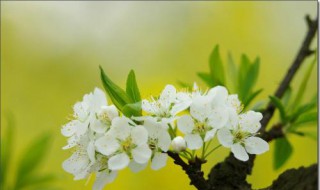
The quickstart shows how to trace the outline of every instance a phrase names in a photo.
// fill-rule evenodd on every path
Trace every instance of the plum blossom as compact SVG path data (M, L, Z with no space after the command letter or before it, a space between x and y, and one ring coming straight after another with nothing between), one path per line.
M96 148L98 152L109 157L108 164L108 168L112 170L119 170L123 169L129 165L131 159L140 164L144 164L150 159L151 155L151 151L147 143L148 139L148 133L146 129L142 126L138 125L134 125L133 121L125 117L118 117L112 120L112 124L110 130L103 136L98 139L95 143Z
M225 107L228 93L226 89L222 87L218 86L210 90L207 95L195 97L190 107L190 115L184 115L178 119L177 124L179 130L186 134L184 138L187 143L188 148L192 150L199 149L203 144L203 142L207 142L213 138L217 130L223 127L226 123L228 119L228 111Z
M249 158L248 154L261 154L269 150L269 146L267 142L260 138L255 136L261 126L260 121L262 118L262 114L258 112L249 111L246 113L241 114L237 117L238 121L236 125L231 126L228 128L223 128L218 131L218 138L220 143L224 146L230 148L236 158L243 161L247 161Z

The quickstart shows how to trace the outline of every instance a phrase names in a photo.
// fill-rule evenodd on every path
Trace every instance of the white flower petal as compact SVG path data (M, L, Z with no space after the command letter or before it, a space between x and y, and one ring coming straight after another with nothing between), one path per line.
M208 95L212 97L213 98L212 105L215 106L223 104L225 104L227 100L228 96L228 92L226 88L222 86L217 86L209 90Z
M139 172L146 168L146 167L148 164L148 162L144 163L145 164L140 164L136 162L133 160L132 160L129 165L130 170L135 173Z
M61 132L63 136L68 137L72 136L76 131L77 129L77 124L80 122L76 120L73 120L71 121L62 127Z
M87 147L87 153L89 158L91 162L95 162L95 148L94 141L90 141Z
M203 143L203 141L200 136L199 134L187 134L184 138L187 144L187 147L192 150L198 149L202 147Z
M151 153L151 151L147 144L143 144L145 145L141 145L132 150L132 154L133 158L137 163L142 164L147 163L151 156L152 151Z
M165 166L167 162L168 155L164 153L157 152L154 156L151 163L151 168L154 170L158 170Z
M107 115L110 120L110 121L115 118L119 116L119 113L117 109L114 105L110 105L112 106L102 106L102 110L104 113L105 111Z
M168 107L175 101L176 95L176 90L174 86L170 85L166 85L165 88L160 95L159 100L159 102L163 105L161 106Z
M91 102L91 111L96 112L102 107L100 106L106 106L107 104L107 102L104 92L100 89L96 87L94 90L91 101L90 104Z
M153 102L149 102L148 100L142 100L142 104L141 107L142 105L142 110L143 110L148 113L153 114L157 113L156 112L156 108L157 109L155 105L154 106Z
M109 127L105 124L99 120L95 120L90 124L90 128L95 132L98 133L102 133L106 132Z
M249 111L245 113L240 115L239 118L240 116L239 124L242 130L245 131L252 133L256 133L259 130L261 126L260 121L262 118L263 117L261 113L259 112Z
M231 150L236 158L242 161L246 161L250 158L249 157L244 147L242 146L238 143L237 144L233 144L231 147Z
M131 136L133 143L139 146L140 145L147 143L148 139L148 131L142 126L137 126L133 128L132 127Z
M176 100L175 104L172 108L171 111L171 115L175 115L182 111L187 109L191 104L192 102L192 98L191 98L189 93L180 92L176 94Z
M99 153L100 151L100 153L108 156L112 154L117 151L120 147L119 143L117 141L113 136L109 135L105 135L105 136L99 138L95 143L96 148Z
M191 133L194 128L194 121L190 115L185 115L181 117L177 120L177 125L180 131L184 133L184 134Z
M114 136L122 140L124 140L130 135L131 131L131 130L133 126L130 126L129 123L133 122L129 119L125 117L117 117L112 120L112 123L111 128L109 132Z
M68 144L62 148L62 149L66 150L64 149L69 149L75 146L76 146L79 141L79 138L76 136L71 136L68 140Z
M219 130L218 129L217 135L219 142L225 147L231 147L233 144L233 136L230 131L231 130L225 129L227 128L223 128Z
M253 154L261 154L269 150L269 144L265 141L262 139L258 137L250 137L246 139L244 143L245 143L245 148L248 153Z
M117 172L115 171L101 171L103 172L98 172L96 178L96 179L93 186L93 190L102 190L105 186L106 185L113 182L115 179L117 175Z
M80 172L87 167L89 163L89 159L88 156L79 152L76 152L72 154L72 156L63 162L62 166L64 170L75 175Z
M190 113L192 116L194 118L200 122L205 122L205 121L208 117L210 114L211 109L212 109L211 105L212 99L210 96L198 96L194 98L192 103L190 107Z
M158 136L158 144L159 148L163 151L167 151L169 149L171 142L171 138L167 130L162 129L162 130L159 131Z
M108 168L111 170L119 170L123 169L128 166L128 165L130 161L129 157L124 153L120 153L122 154L117 154L111 157L108 161Z
M73 108L75 117L79 120L83 122L86 120L89 115L89 105L87 103L83 102L77 102L74 106Z
M213 139L214 135L215 136L217 130L218 129L214 128L213 129L207 132L206 133L204 140L206 142L212 139Z
M208 124L213 127L219 129L225 126L228 120L228 111L226 107L220 106L218 106L211 110L208 120Z

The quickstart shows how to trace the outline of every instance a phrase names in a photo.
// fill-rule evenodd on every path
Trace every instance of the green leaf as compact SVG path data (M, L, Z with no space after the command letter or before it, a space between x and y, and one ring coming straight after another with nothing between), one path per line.
M310 111L316 108L317 106L317 102L311 102L306 104L302 106L301 106L298 108L297 109L291 116L290 119L291 123L293 123L301 116L299 115L305 114L305 113Z
M196 74L210 87L215 87L213 86L217 85L214 81L214 79L212 79L211 75L207 73L200 72Z
M241 88L241 92L242 90L244 94L250 94L257 80L259 72L260 63L260 59L258 57L253 64L250 67L248 71L244 77L243 80L244 80Z
M6 133L1 137L1 153L0 172L0 189L6 189L8 184L7 185L7 181L6 177L8 176L8 168L10 164L11 158L11 154L13 150L13 137L15 126L13 115L13 114L9 112L7 115L7 122L8 122L7 126L6 130L7 129Z
M238 94L241 101L244 101L244 99L246 96L248 92L244 90L246 83L245 85L247 75L250 68L250 61L246 55L244 53L241 57L241 61L238 73Z
M292 95L292 88L289 86L286 90L282 98L282 102L285 108L287 108L289 106L289 102Z
M228 87L232 86L232 90L233 88L234 92L237 92L238 90L238 78L237 67L230 52L228 54L227 64L228 62L228 74L229 74L227 78L231 79L229 80L227 84L229 85Z
M305 91L306 91L306 87L309 79L311 75L311 73L315 64L316 64L316 60L317 56L316 55L310 64L305 74L304 75L303 79L300 85L298 92L294 101L293 110L295 107L295 105L300 105L302 99Z
M284 124L285 122L286 124L287 118L286 114L285 109L280 99L274 96L269 96L270 99L274 105L278 108L280 115L281 120Z
M120 110L122 110L123 106L124 106L129 103L133 103L133 100L128 96L126 92L113 82L110 79L110 78L106 75L101 66L100 67L101 75L101 79L104 87L109 96L116 107Z
M263 90L264 89L260 89L256 91L249 95L247 99L245 99L244 103L243 101L244 107L245 108L246 108L256 96L260 94Z
M185 82L178 80L177 82L179 86L183 87L181 88L186 88L190 90L194 87L192 87L193 85L186 82Z
M303 114L291 125L293 126L290 126L290 129L295 129L299 127L299 128L301 127L308 126L308 124L312 124L312 123L316 124L318 120L318 113L316 112L311 112ZM318 125L313 125L316 126Z
M273 165L276 170L283 166L292 154L293 150L293 148L289 141L288 142L287 138L283 137L275 140L274 158L274 160Z
M135 102L137 102L141 101L141 98L138 86L136 80L135 74L133 70L131 70L129 74L128 74L126 86L126 92L129 97Z
M45 134L41 136L37 138L36 138L34 142L28 146L21 158L20 162L18 163L17 176L17 184L24 181L24 177L25 178L33 172L40 164L43 160L46 154L49 149L49 145L51 141L51 135L47 134Z
M259 111L260 112L265 106L266 105L266 101L262 100L257 102L252 106L251 110L252 109L254 111Z
M130 117L135 116L140 116L142 115L141 102L136 102L138 103L127 104L123 107L122 111L124 115L130 118Z
M214 81L215 85L225 85L225 81L224 70L222 62L219 51L219 47L220 46L216 45L212 52L210 56L209 62L210 68L211 78L215 80Z
M310 131L306 132L308 131L304 131L303 134L308 137L312 139L317 141L318 140L318 136L317 131L312 132Z

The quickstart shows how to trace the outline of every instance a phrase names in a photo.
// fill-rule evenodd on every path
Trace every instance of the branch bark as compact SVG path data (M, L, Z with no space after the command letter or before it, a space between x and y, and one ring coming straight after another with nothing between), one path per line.
M199 190L235 190L233 189L242 190L251 190L251 185L246 180L247 175L251 174L254 163L255 155L250 155L248 161L244 162L237 160L232 153L222 162L215 165L211 170L208 176L208 180L205 179L201 170L202 161L196 158L194 162L187 163L183 161L177 153L168 151L167 153L174 161L174 163L181 166L191 180L190 184L195 186ZM318 19L311 20L309 16L306 16L306 20L308 27L308 31L300 49L292 64L275 93L276 97L281 98L286 90L289 86L294 76L300 67L304 60L314 52L310 48L311 43L316 33L318 26ZM313 181L315 174L317 177L317 171L315 171L314 166L307 168L301 168L297 170L292 169L279 176L279 178L269 187L264 190L279 189L278 187L282 186L282 189L296 189L298 188L286 188L287 181L294 180L297 182L306 182L305 185L298 189L305 189L309 190L308 187L313 187L317 181ZM272 127L270 131L264 131L273 115L276 108L270 101L263 113L263 118L261 121L260 137L269 142L274 139L279 138L284 136L281 124L278 124ZM312 180L304 180L310 177L312 177ZM299 176L300 178L296 178L295 176Z
M223 162L219 163L212 168L210 173L208 181L212 190L217 188L229 190L234 189L240 189L242 190L251 189L251 185L246 182L246 176L252 172L255 156L250 154L249 160L245 162L240 161L234 158L233 154L231 153ZM281 98L286 90L289 86L293 78L297 71L300 67L304 60L314 52L310 50L311 42L315 35L318 27L318 19L311 20L309 16L306 16L306 19L308 27L308 31L300 49L292 64L284 78L275 93L275 97ZM261 122L260 136L268 142L276 138L279 138L284 136L281 125L276 125L266 133L265 129L273 115L276 108L270 101L267 107L263 113L263 118Z

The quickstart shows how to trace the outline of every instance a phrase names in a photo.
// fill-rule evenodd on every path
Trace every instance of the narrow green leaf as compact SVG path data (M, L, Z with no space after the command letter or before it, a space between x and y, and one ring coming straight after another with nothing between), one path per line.
M263 90L264 89L260 89L256 91L249 95L248 98L247 97L243 103L244 105L244 108L246 108L256 96L260 94Z
M122 110L123 106L129 103L133 103L133 100L128 96L126 92L113 82L110 79L105 73L101 66L100 67L101 75L101 79L104 87L109 96L116 107L120 110Z
M259 111L260 112L265 106L266 105L266 101L262 100L257 102L252 106L251 110L252 109L254 111Z
M316 112L311 112L303 114L291 125L293 126L290 126L290 129L297 129L299 126L299 128L307 126L309 126L309 124L315 124L314 126L316 127L317 125L316 124L318 120L318 113Z
M316 108L317 106L317 102L311 102L309 103L308 103L304 105L303 105L296 109L296 110L290 117L290 122L293 123L301 116L299 115L305 114L305 113L310 111Z
M294 101L293 109L297 106L299 106L303 97L304 93L305 93L307 84L314 66L316 64L316 60L317 56L316 55L310 64L305 74L304 75L303 79L298 90L298 92Z
M216 45L210 56L209 62L210 68L211 77L217 84L218 85L225 85L225 81L224 70L222 62L219 51L219 47L220 46Z
M211 75L207 73L200 72L196 74L210 87L213 87L217 85L217 84L214 80Z
M293 148L289 141L288 142L287 138L283 137L275 140L274 158L274 160L273 165L276 170L283 166L292 154L293 150Z
M289 102L292 95L292 88L289 86L286 90L282 98L282 102L285 108L288 108L289 106Z
M13 150L13 145L12 147L13 141L13 137L15 126L13 115L10 111L7 115L7 123L6 133L3 135L1 132L2 137L1 138L1 153L0 172L0 189L6 189L8 184L7 185L7 181L6 177L8 176L8 169L10 164L11 158L11 154Z
M244 80L242 85L242 89L241 90L247 94L249 94L251 93L254 86L257 80L259 72L260 64L260 60L258 57L253 64L250 67L248 71L244 77L243 80Z
M244 53L241 57L240 68L239 66L238 75L238 94L241 101L244 101L245 97L246 97L248 92L246 91L245 90L245 86L246 78L248 74L250 67L250 61L246 55Z
M227 82L229 90L230 88L233 89L234 92L237 92L238 90L238 78L237 67L230 52L229 51L227 59L228 61L227 60L228 65L227 65L228 70L228 74L229 74L227 78L227 79L231 79L228 81Z
M28 146L21 158L20 162L18 163L17 176L17 184L18 184L24 180L24 178L31 174L40 164L43 160L46 154L49 149L49 145L51 141L51 135L47 134L45 134L41 136L37 138L36 138L34 142Z
M135 74L133 70L132 69L128 75L126 85L126 92L129 97L131 97L131 98L134 102L138 102L141 101L141 98L138 86L136 80Z
M318 136L317 131L312 131L314 132L309 131L305 131L303 132L305 136L317 141L318 140Z
M185 82L178 80L177 83L180 87L189 89L190 91L193 87L193 85L186 82Z
M129 118L133 116L140 116L142 115L141 102L136 102L138 103L127 104L123 107L122 112L125 116L129 117Z
M285 109L280 99L274 96L269 96L270 99L274 105L278 108L280 115L281 120L284 124L285 122L286 124L287 118L286 114Z

